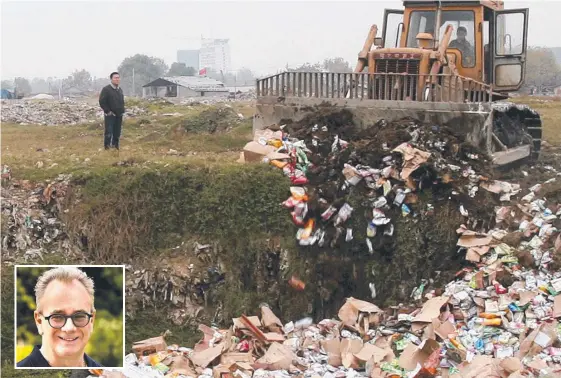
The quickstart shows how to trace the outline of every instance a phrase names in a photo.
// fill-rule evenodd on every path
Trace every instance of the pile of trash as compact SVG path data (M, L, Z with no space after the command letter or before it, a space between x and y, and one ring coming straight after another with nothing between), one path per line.
M544 188L555 184L559 173L552 167L546 167L552 177L525 190L521 185L492 179L488 158L445 127L404 120L390 125L383 121L366 130L355 130L344 113L336 125L304 122L255 133L254 141L247 143L240 157L240 162L265 162L282 169L292 182L291 197L282 204L291 209L299 245L321 247L361 241L370 255L384 248L384 240L399 232L393 224L401 218L419 222L429 222L438 202L452 202L465 223L457 229L457 253L465 258L467 267L457 272L454 280L441 288L424 280L414 289L406 303L382 309L371 303L349 297L338 313L339 320L326 319L314 325L311 317L283 325L267 306L261 306L262 318L241 316L229 330L200 325L205 338L192 349L174 345L167 347L162 337L136 343L135 353L126 357L126 376L237 377L320 377L366 376L373 377L537 377L561 373L561 328L557 321L561 316L561 237L559 232L561 211L560 203L548 202ZM362 231L347 226L355 214L366 217ZM305 290L306 284L292 276L290 284L295 290ZM430 192L429 202L420 198L428 188ZM376 298L376 287L370 283L371 298Z
M62 204L70 183L71 175L60 175L55 179L49 182L36 184L32 183L27 180L13 180L9 166L2 165L2 172L1 213L2 217L2 259L5 264L11 264L23 257L25 261L43 259L43 255L47 253L54 253L68 255L75 252L67 236L63 222L59 218L59 214L64 211Z
M223 284L225 280L224 268L219 261L220 247L216 244L200 244L196 242L192 243L183 243L172 250L170 256L160 258L157 263L151 262L151 266L142 268L127 266L126 286L127 308L127 313L132 314L149 305L171 305L167 313L167 318L176 325L184 325L190 322L197 322L199 318L204 318L204 306L208 301L208 292L213 288Z
M495 208L497 215L495 226L486 233L472 231L464 227L459 228L457 245L475 265L457 272L455 279L443 288L429 289L424 282L411 293L410 304L401 304L383 309L372 303L349 297L338 312L338 319L325 319L315 324L310 317L284 324L265 303L260 306L261 317L244 315L232 320L233 324L229 329L199 325L204 338L192 348L178 345L167 345L163 336L133 343L133 353L126 356L123 374L128 377L160 377L164 376L208 378L213 377L395 377L423 378L432 377L549 377L561 374L561 326L558 321L561 316L561 270L555 268L554 261L561 253L561 237L556 225L560 224L561 211L558 203L550 204L538 194L547 183L533 185L518 203ZM503 182L501 188L509 187Z
M445 127L424 124L408 119L389 124L383 120L366 130L358 130L352 123L352 116L344 111L321 118L326 124L315 123L308 119L298 123L281 126L280 130L256 131L254 140L246 145L240 161L265 161L281 169L291 179L290 197L282 204L290 210L294 224L300 227L297 233L299 244L303 246L313 245L334 247L339 244L353 241L372 254L383 247L383 237L394 235L395 218L409 217L417 221L433 214L435 203L420 203L419 193L428 189L432 191L436 203L445 198L456 202L463 215L468 216L468 207L479 207L476 198L480 184L490 182L488 158Z
M255 100L256 98L256 93L255 89L251 89L251 90L243 92L239 92L235 94L235 100Z
M17 102L7 102L2 104L1 122L6 123L14 123L22 125L73 125L87 123L98 122L103 119L103 112L99 106L95 106L82 102L68 99L63 101L51 101L24 100ZM132 117L143 114L147 111L142 108L134 106L126 110L125 116Z
M342 240L349 242L358 237L371 254L380 247L382 236L393 236L395 228L393 220L397 217L421 218L432 213L434 204L428 203L423 207L418 206L419 193L429 189L438 197L449 198L458 203L463 215L468 216L468 205L476 203L475 198L481 185L490 185L487 157L442 126L424 125L412 120L405 120L390 124L382 120L368 130L358 132L353 126L333 127L317 124L305 127L292 125L292 132L288 132L289 125L276 132L269 130L256 133L256 139L251 146L267 151L263 158L281 169L294 185L290 189L291 196L282 204L290 210L294 224L300 227L296 236L301 246L313 245L334 247ZM508 196L514 188L494 188ZM366 211L365 219L351 220L358 213L361 218Z
M204 338L192 348L176 345L167 345L163 336L135 342L132 353L126 356L123 374L127 377L160 377L164 376L209 378L216 377L403 377L417 378L438 377L538 377L561 373L561 327L555 319L561 317L561 295L557 293L552 301L552 292L561 293L561 272L552 275L542 271L514 269L514 261L493 270L490 263L476 273L464 271L462 276L448 285L441 296L432 290L424 295L428 300L419 308L401 305L382 310L375 304L349 297L338 312L338 320L325 319L315 325L310 317L283 324L266 303L260 306L261 317L243 315L232 320L233 324L229 329L199 325ZM505 278L511 271L514 281L508 290L495 281ZM423 295L423 288L419 288L415 296Z

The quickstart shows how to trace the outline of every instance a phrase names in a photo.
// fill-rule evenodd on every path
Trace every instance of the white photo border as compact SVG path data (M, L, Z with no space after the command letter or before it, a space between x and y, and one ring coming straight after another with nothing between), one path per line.
M55 265L25 265L19 264L14 266L14 344L14 369L19 370L91 370L97 368L91 367L74 367L68 368L62 367L17 367L17 363L16 359L17 353L17 275L17 268L55 268L59 267L92 268L121 268L123 277L122 286L122 306L123 312L122 316L123 328L122 341L123 345L122 356L122 360L123 366L119 367L108 367L104 366L101 370L109 369L114 370L121 370L124 368L125 356L125 350L126 346L125 342L126 326L125 317L126 309L125 304L126 272L125 265L94 265L82 264L78 265L74 264L70 265L61 264Z

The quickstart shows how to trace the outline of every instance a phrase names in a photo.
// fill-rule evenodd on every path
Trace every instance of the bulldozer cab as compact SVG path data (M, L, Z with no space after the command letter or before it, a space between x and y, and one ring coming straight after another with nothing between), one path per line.
M432 35L431 49L438 50L448 26L452 26L452 34L446 49L447 58L451 58L459 75L492 85L495 92L517 91L524 81L527 40L528 9L503 9L503 3L499 1L404 1L404 10L385 9L382 37L376 41L377 47L398 53L401 49L419 48L418 33L427 33Z

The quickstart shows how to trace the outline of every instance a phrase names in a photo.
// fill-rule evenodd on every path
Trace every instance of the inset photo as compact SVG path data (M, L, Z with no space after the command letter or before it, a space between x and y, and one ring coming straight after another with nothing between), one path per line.
M124 281L124 266L77 266L71 265L51 266L31 265L27 266L17 265L15 269L15 351L16 369L58 369L62 368L87 369L98 367L119 368L123 367L124 355Z

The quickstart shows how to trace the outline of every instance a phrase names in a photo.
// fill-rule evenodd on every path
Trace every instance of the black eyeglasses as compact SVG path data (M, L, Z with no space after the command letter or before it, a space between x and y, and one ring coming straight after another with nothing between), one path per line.
M66 324L67 320L70 318L75 326L79 328L86 327L84 326L88 325L93 315L88 313L83 312L79 312L68 316L60 314L55 314L48 316L44 316L44 317L52 328L59 329L63 328Z

